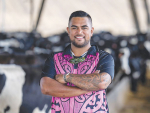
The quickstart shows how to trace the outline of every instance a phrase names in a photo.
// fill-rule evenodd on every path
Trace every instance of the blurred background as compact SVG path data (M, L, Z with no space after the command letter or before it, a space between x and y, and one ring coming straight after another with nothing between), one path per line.
M107 96L110 113L150 113L150 0L76 0L72 1L68 0L0 0L0 113L50 113L51 97L42 94L40 90L39 83L41 76L41 71L45 61L49 54L53 52L62 51L70 42L66 29L70 14L77 10L81 10L85 11L91 15L93 22L93 26L95 29L94 34L91 39L91 43L96 45L101 49L110 53L113 57L115 61L115 78L107 90Z

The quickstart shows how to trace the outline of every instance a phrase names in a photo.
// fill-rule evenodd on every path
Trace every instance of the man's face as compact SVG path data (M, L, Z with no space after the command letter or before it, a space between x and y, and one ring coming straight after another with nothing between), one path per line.
M69 28L68 26L67 29L71 42L74 46L79 48L84 47L87 45L90 45L90 40L93 33L94 29L91 24L91 21L86 17L73 17L70 22L69 24Z

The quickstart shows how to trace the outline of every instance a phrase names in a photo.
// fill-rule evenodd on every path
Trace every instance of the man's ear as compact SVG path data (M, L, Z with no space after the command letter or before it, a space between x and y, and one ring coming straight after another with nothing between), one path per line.
M92 27L91 30L91 36L92 36L94 31L94 27Z
M66 28L68 34L68 36L70 32L69 31L69 27Z

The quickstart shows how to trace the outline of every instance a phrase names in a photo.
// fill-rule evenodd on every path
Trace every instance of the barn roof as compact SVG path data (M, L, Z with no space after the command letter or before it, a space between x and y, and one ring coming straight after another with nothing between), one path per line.
M45 3L41 17L41 18L37 31L41 33L43 37L44 36L47 36L55 34L64 32L65 31L68 24L68 19L70 15L73 11L79 10L83 10L89 13L92 17L93 21L93 25L95 29L95 32L104 31L109 31L116 35L121 34L127 35L134 34L136 33L136 29L134 23L133 16L131 10L130 3L129 5L129 0L45 0ZM18 31L25 31L30 32L36 23L37 18L42 0L1 0L0 3L1 7L0 8L0 32L3 31L7 32ZM145 10L143 0L136 0L135 4L139 21L140 27L142 32L146 32L147 30L147 19ZM31 8L31 1L33 4L32 10L30 10ZM150 1L148 0L148 4L150 7Z

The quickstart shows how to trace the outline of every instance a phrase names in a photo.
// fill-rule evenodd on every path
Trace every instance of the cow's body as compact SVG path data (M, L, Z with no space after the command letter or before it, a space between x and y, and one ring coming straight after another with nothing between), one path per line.
M9 66L5 65L0 65L1 74L2 72L6 77L6 81L4 86L0 95L0 113L4 113L4 111L7 111L7 113L19 113L19 109L22 103L22 99L23 95L22 91L23 85L25 81L25 73L22 69L21 67L13 65Z
M0 95L1 93L3 88L6 82L6 78L5 74L1 73L0 74Z
M39 82L40 76L33 75L31 74L36 74L36 68L34 73L32 69L33 68L24 68L24 70L21 66L13 65L0 65L0 69L1 75L0 73L0 78L2 78L3 83L0 84L1 85L0 90L1 91L0 96L0 113L5 113L7 110L7 113L48 113L50 112L51 98L52 97L48 96L42 94L40 89ZM26 71L29 69L30 69L30 71Z

